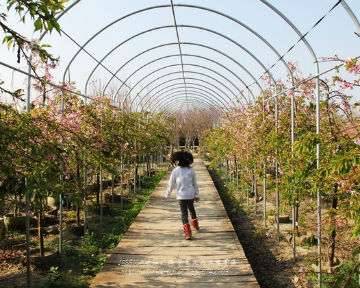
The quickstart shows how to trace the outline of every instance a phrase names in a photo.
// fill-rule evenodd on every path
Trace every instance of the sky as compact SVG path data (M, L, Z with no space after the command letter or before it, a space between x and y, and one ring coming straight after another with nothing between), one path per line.
M212 104L223 107L237 105L236 99L240 99L240 104L249 101L260 94L260 87L253 83L270 67L294 44L298 41L299 37L289 25L260 0L174 0L180 46L183 57L179 57L179 49L172 11L169 0L82 0L64 15L59 21L63 31L60 35L54 32L45 36L42 42L53 46L49 50L53 55L60 57L60 64L53 72L54 82L59 83L64 79L74 81L78 90L89 95L93 94L94 90L113 95L118 91L117 98L127 97L133 101L134 108L159 109L183 107L187 99L191 106L205 107ZM337 0L268 0L281 12L303 33L310 31L306 38L318 58L323 57L337 56L344 59L360 55L360 37L355 35L356 29L354 23L341 4L332 11L313 29L313 25L333 7ZM289 61L298 62L299 69L304 76L316 73L313 56L302 42L283 57L285 64ZM25 88L26 80L24 76L0 65L0 79L4 80L7 88L12 89ZM31 21L23 25L12 12L8 18L8 23L31 39L39 38L39 33L34 33ZM0 61L26 71L26 62L16 63L16 53L9 51L3 45L0 49ZM279 62L270 70L274 78L286 82L288 72L284 63ZM360 0L346 0L348 4L358 19L360 19ZM123 19L115 23L102 32L85 46L86 52L79 50L79 46L83 45L101 29L122 17ZM332 67L335 63L320 63L320 72ZM153 6L160 6L126 17L129 13ZM197 7L181 7L176 4L192 5ZM37 98L36 91L32 91L32 99ZM327 73L323 78L331 78L332 73ZM185 94L184 84L184 75L187 89ZM11 101L2 96L1 101ZM199 7L206 7L212 11L207 11ZM258 34L265 41L260 41ZM3 5L0 10L5 11ZM74 2L69 0L68 5ZM79 52L77 57L71 60Z

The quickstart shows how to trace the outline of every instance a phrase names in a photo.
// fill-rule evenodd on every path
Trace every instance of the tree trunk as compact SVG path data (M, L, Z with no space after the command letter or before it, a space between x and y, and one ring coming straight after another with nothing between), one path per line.
M78 203L76 206L76 212L77 210L76 217L76 222L79 227L80 224L80 220L81 222L80 215L80 206Z
M147 172L149 178L150 176L150 157L151 156L147 155Z
M76 179L77 183L78 191L80 191L82 190L80 174L80 166L79 159L77 159L76 172ZM80 205L78 204L76 204L76 212L77 210L76 218L76 222L79 227L80 223ZM77 156L76 158L78 158Z
M295 207L295 223L297 223L298 224L299 222L298 223L299 219L299 211L300 203L297 201L296 200ZM299 233L298 225L297 225L295 225L295 231L296 229L295 233L298 235L296 236L300 236Z
M330 219L331 231L329 241L329 252L328 256L329 260L329 266L332 267L334 266L335 250L336 230L336 218L337 212L336 212L338 200L336 196L338 188L337 184L335 184L334 189L334 191L332 199L332 210L330 214Z
M99 204L100 200L100 173L97 173L96 177L97 177L96 183L97 185L97 190L96 199L96 203Z
M42 217L43 212L42 205L42 201L40 201L40 206L38 214L38 235L40 247L40 256L43 257L45 256L44 249L44 242L42 228Z

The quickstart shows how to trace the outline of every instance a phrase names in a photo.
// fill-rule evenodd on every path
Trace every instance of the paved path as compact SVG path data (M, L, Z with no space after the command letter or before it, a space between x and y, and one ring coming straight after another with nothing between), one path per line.
M146 205L139 214L106 263L103 269L95 278L92 287L96 288L115 287L259 287L252 270L246 258L215 187L205 166L201 159L195 159L194 168L196 172L200 193L201 200L195 206L198 215L200 232L193 232L192 240L185 240L183 235L180 210L179 205L175 198L175 189L167 201L162 200L163 195L166 188L170 173L166 174L157 187Z

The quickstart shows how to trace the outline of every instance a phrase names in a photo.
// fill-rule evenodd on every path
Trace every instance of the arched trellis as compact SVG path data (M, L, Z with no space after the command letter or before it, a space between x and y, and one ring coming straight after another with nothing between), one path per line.
M151 107L158 112L167 110L162 105L165 104L172 105L175 110L178 110L178 108L185 108L182 106L185 102L179 101L184 99L183 94L185 93L183 92L175 94L169 95L169 97L160 101L152 103L153 105L158 107ZM188 100L192 103L199 103L203 102L204 105L209 108L214 107L214 103L210 101L203 96L198 94L189 92L188 95Z
M186 7L196 9L200 9L205 10L209 12L218 14L242 26L246 29L252 33L268 46L277 56L281 56L272 45L268 42L259 34L243 23L236 19L227 15L214 10L198 6L192 5L184 5L180 4L178 5L167 5L155 6L148 8L139 10L124 16L114 21L102 29L91 37L89 39L78 51L71 60L65 70L64 75L64 79L66 73L70 66L73 61L80 52L89 42L102 32L116 23L122 20L132 16L139 13L150 10L159 8L172 7ZM218 35L221 33L204 28L204 30ZM180 27L187 27L192 25L175 25L175 28ZM286 67L287 66L288 72L290 69L282 58L281 62L282 61ZM224 35L222 36L233 42L237 42L229 39L229 38ZM197 27L198 29L202 29L204 27ZM244 51L248 51L245 47ZM152 31L158 28L153 28ZM193 28L197 26L193 26ZM239 43L238 44L239 47Z
M226 70L236 78L246 87L246 83L236 74L228 68L217 61L214 60L200 55L190 54L182 54L183 57L193 57L193 58L206 60L210 62L214 63L219 66ZM146 63L139 68L137 69L128 76L124 81L124 83L128 82L130 78L142 69L149 65L165 59L174 57L178 57L181 55L179 54L171 54L173 55L168 55L161 57L157 58ZM251 94L253 99L255 99L255 95L253 94L252 90L249 90ZM122 84L119 89L120 90L124 85L124 84ZM212 71L208 68L204 66L205 69L209 69L209 71ZM222 77L226 77L220 74L218 74ZM184 64L184 66L188 65L189 64ZM236 88L238 90L239 90L237 86ZM182 64L178 64L176 65L180 65ZM162 67L165 68L165 67L166 66ZM152 71L155 72L155 71L156 70Z
M243 51L247 53L251 58L255 60L255 62L259 64L261 68L265 71L267 71L267 69L263 63L249 50L238 42L227 36L219 32L203 27L192 25L178 25L178 27L195 29L208 32L218 36L232 43ZM267 42L262 40L263 42L269 46L271 50L276 52L275 54L280 57L280 55L275 48L274 48ZM282 58L282 62L285 66L288 72L291 73L291 70L285 61ZM174 26L169 25L165 26L161 26L160 28L167 28L176 27ZM114 74L116 75L120 70L119 68ZM152 31L156 28L147 30L148 31ZM135 98L138 97L139 93L138 92ZM120 90L118 90L116 94L118 94Z
M197 105L196 109L203 113L207 114L212 121L212 123L216 123L218 121L220 114L221 113L214 113L213 106L209 107L209 106L204 105L204 103L199 102L195 105ZM168 108L171 108L167 106L163 107L167 110L163 110L164 114L169 117L173 117L177 115L177 113L181 112L183 110L174 110L176 109L171 110ZM185 102L184 98L183 98L178 101L181 101L179 105L183 106L184 107L186 103ZM170 103L167 105L171 105Z
M184 92L184 91L176 92L174 92L166 96L168 97L161 99L162 100L152 102L148 107L150 111L161 111L158 109L156 109L156 107L160 107L162 104L163 103L168 101L174 99L175 96L183 96ZM194 98L201 99L208 104L212 106L218 107L219 109L223 110L223 107L219 105L213 105L218 103L216 103L208 99L207 95L202 94L197 92L193 92L192 90L187 90L188 98L191 99L193 95L194 96L197 96Z
M208 96L211 95L215 98L215 101L218 101L224 108L227 104L227 102L222 101L224 100L222 96L220 95L215 91L208 87L207 86L192 82L188 82L187 85L188 90L195 90ZM167 93L175 91L180 92L178 91L183 91L183 83L176 83L167 86L161 89L157 92L152 94L152 98L156 97L155 98L154 100L149 103L156 102L159 97L165 98L168 94ZM146 105L150 102L146 101L143 106L142 104L143 109L146 109ZM157 93L162 91L162 93L160 93L157 97ZM140 106L138 105L136 108ZM151 98L147 99L150 100ZM180 87L178 86L181 85ZM169 89L166 88L171 88ZM161 90L166 90L164 91Z
M180 96L180 97L172 99L174 100L176 104L174 106L174 102L170 102L163 106L163 109L160 111L173 111L173 113L180 111L188 110L187 109L186 102L187 100ZM199 106L201 108L200 111L202 111L209 114L210 108L214 107L212 105L208 105L200 100L195 100L187 99L190 101L189 104L196 104L196 108L197 110ZM214 117L212 120L216 120Z
M187 86L187 90L190 94L190 92L195 93L202 96L206 99L210 101L215 106L222 107L226 107L227 103L223 101L222 102L220 97L220 99L215 99L208 97L210 93L208 93L202 89L197 87ZM167 91L168 93L163 97L159 100L155 98L151 101L145 103L142 107L143 110L152 111L151 108L153 106L157 103L163 99L166 99L175 93L183 93L183 87L180 87L176 88L170 89L174 91ZM161 96L157 97L158 98Z
M184 71L189 74L194 74L197 76L203 76L212 80L216 82L226 90L227 90L236 98L236 94L232 91L224 84L215 78L206 74L194 71L188 70L189 71ZM159 80L166 77L178 74L183 72L181 71L175 71L177 72L173 72L167 73L156 78L148 83L148 85L142 88L139 93L143 91L148 88L148 86L155 83ZM228 94L221 90L232 105L236 106L235 102L231 98ZM170 81L173 80L179 80L179 78L172 78L169 80L165 79L165 83ZM197 78L186 77L186 79L196 79L200 81L203 79ZM217 87L219 90L221 89L214 85L211 86ZM201 81L204 82L209 83L211 82L205 81ZM125 101L126 99L128 97L125 97ZM129 95L128 93L127 96Z
M218 87L207 81L199 78L187 77L187 80L191 80L200 82L205 84L211 87L224 95L220 98L225 99L228 97L226 93ZM172 79L165 81L164 81L160 83L156 86L149 90L145 96L147 95L151 95L146 102L147 103L154 95L151 94L152 91L160 87L169 83L170 82L182 80L182 78L172 78ZM178 82L177 84L179 84Z
M183 65L184 67L186 66L200 68L204 70L206 70L206 72L211 72L217 76L221 78L230 85L225 85L229 91L233 91L227 86L232 86L231 88L238 91L239 93L243 92L227 77L226 77L214 70L205 66L200 65L196 64L192 64L184 63ZM149 73L143 76L138 82L134 84L132 88L128 91L126 96L130 94L132 90L139 86L140 82L142 82L147 78L152 75L168 68L171 68L181 66L182 64L169 64L171 65L162 66L162 67L152 71ZM210 76L207 74L203 74L208 76ZM231 93L234 94L234 92Z
M289 24L300 37L301 35L301 33L297 30L295 26L290 25L288 21L286 20L287 18L281 16L278 10L267 2L268 1L259 0L262 2L270 8L275 12ZM358 31L360 31L360 26L356 18L349 8L345 1L343 1L341 2L344 8L346 9L350 16L353 20ZM317 100L319 100L320 95L317 94ZM169 5L164 5L161 7L169 7ZM316 60L315 62L317 66L317 62L315 54L314 53L315 59ZM302 41L306 42L306 39L302 39ZM292 120L292 129L293 127L293 118ZM190 5L182 5L185 6L192 6ZM320 127L316 127L319 128L317 131L320 130ZM142 11L146 10L147 9L143 9ZM274 96L274 100L276 97L277 96ZM141 13L137 11L136 13ZM317 74L321 73L319 72L319 70ZM258 85L259 85L257 82L255 83ZM316 158L319 160L319 157ZM312 49L310 45L309 47ZM182 43L179 44L183 45ZM175 5L174 5L175 7L177 6ZM268 102L270 100L269 98Z
M211 51L213 51L225 57L234 63L247 73L258 87L260 91L263 91L263 89L259 82L249 70L236 60L232 57L225 53L219 50L209 46L203 44L190 42L180 42L181 45L190 45L192 46L205 48ZM141 52L131 58L122 65L115 73L116 74L127 65L134 60L139 57L150 51L164 47L174 45L178 45L178 43L166 43L156 46L152 47ZM92 70L87 79L86 86L87 87L91 77L97 68L99 64L99 62L93 70ZM115 48L114 48L99 61L100 63L104 61L112 52L116 50ZM107 83L104 88L103 93L104 94L111 81L114 78L112 77ZM118 47L117 45L116 48Z

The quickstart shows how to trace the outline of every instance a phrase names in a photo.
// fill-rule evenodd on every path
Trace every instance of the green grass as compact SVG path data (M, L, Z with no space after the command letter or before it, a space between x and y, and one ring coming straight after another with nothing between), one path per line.
M132 196L130 204L125 209L115 208L112 216L104 216L103 221L103 227L102 232L98 230L99 216L93 217L89 222L89 230L85 237L78 240L64 242L61 268L56 267L52 267L49 278L43 284L41 288L59 287L82 288L89 287L89 282L102 268L106 261L106 254L110 254L120 241L127 230L150 197L153 191L167 171L162 171L149 178L145 178L141 189L136 191L136 194ZM97 228L92 230L92 225Z
M334 273L328 274L323 272L322 277L323 287L344 287L345 283L347 282L346 288L352 288L359 287L359 280L360 274L358 269L354 271L354 269L358 263L358 261L354 259L343 263L340 268L338 268ZM318 277L317 273L309 273L308 277L311 284L314 285L317 283L317 277Z

